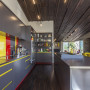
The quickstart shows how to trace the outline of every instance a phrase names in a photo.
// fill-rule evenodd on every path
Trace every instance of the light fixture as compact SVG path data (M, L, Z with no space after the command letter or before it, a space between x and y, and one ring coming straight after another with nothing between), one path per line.
M69 35L72 36L72 35L73 34Z
M39 14L37 17L40 21L41 18Z
M19 24L19 26L24 26L24 24Z
M66 1L68 0L64 0L64 3L68 2Z
M13 20L17 20L18 19L14 16L9 17Z
M42 27L42 23L40 23L41 28Z
M0 1L0 7L2 7L2 3Z
M78 29L75 29L75 33L77 30Z
M36 4L35 0L33 0L33 4Z

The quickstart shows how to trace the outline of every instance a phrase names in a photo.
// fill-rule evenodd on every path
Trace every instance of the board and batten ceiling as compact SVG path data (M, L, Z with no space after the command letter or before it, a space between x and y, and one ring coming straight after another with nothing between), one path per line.
M54 36L57 41L75 41L80 39L80 37L81 37L89 32L90 32L90 0L34 0L35 3L33 3L33 0L18 0L18 1L26 16L29 22L30 21L48 21L53 20L54 22ZM39 15L40 16L40 20L38 20L37 16Z

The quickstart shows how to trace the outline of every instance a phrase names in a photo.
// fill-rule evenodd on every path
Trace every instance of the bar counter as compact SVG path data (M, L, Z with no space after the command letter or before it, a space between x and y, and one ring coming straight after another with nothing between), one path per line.
M64 78L67 78L66 79L66 80L64 79L63 79L64 81L62 82L65 82L67 80L67 83L65 83L63 84L68 84L69 85L68 83L70 83L70 88L71 89L69 89L66 90L84 90L90 90L90 57L85 57L81 55L72 55L66 54L62 53L64 54L56 54L56 55L59 59L56 63L58 62L59 63L59 67L62 68ZM60 71L59 71L60 73L62 72ZM65 75L67 76L64 76ZM63 89L64 90L66 89Z
M0 64L0 90L5 90L3 89L7 90L5 89L10 90L15 90L15 89L20 83L23 79L30 71L33 67L34 65L34 61L32 64L30 61L31 56L29 55L25 55L27 56L22 56L19 58L15 58L10 61L6 62L7 63Z
M0 57L0 65L3 64L7 63L16 59L18 59L25 56L26 55L22 55L17 58L17 56L14 56L13 59L11 55L10 59L6 59L6 57ZM29 56L29 55L28 54L28 56Z

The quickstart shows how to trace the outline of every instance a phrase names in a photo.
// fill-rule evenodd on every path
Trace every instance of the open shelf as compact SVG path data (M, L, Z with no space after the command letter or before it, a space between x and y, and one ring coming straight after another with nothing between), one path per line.
M37 49L36 52L52 52L52 34L50 33L36 33L35 37L36 36L35 44Z

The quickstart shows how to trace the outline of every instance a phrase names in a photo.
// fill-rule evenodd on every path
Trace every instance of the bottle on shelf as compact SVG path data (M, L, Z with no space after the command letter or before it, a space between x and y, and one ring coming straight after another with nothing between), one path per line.
M39 34L36 35L39 37Z
M41 47L41 52L43 52L43 49Z
M51 37L51 34L48 34L48 37Z

